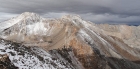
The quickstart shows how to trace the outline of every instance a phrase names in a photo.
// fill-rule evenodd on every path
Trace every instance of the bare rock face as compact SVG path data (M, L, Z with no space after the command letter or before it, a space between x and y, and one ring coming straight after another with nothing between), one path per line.
M14 65L13 64L12 62L11 64L11 60L10 60L8 55L7 54L1 55L0 53L0 69L17 69L19 68Z
M8 21L1 23L0 24L1 36L1 38L17 43L19 43L22 45L32 47L36 46L48 52L49 52L60 59L61 58L65 58L63 59L68 60L66 62L70 63L71 69L75 68L76 69L137 69L139 68L139 64L133 63L140 60L140 53L138 48L140 47L140 26L135 27L137 26L119 25L99 24L97 24L83 20L80 16L76 15L67 15L57 19L48 19L40 17L38 14L26 12ZM76 58L72 58L73 55ZM69 48L71 49L69 52ZM66 61L61 61L64 62ZM77 66L72 66L75 65Z

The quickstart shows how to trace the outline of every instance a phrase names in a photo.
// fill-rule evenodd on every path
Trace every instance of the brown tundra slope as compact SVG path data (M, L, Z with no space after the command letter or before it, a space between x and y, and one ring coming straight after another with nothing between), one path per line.
M140 59L140 26L117 25L101 24L97 24L87 21L83 20L80 16L74 15L69 15L63 16L60 18L55 19L43 18L38 15L38 14L26 12L18 16L2 23L0 23L1 38L5 39L3 40L8 40L13 42L22 44L23 46L32 47L36 46L48 52L53 56L56 56L57 58L61 58L57 55L59 54L60 55L73 65L76 65L71 68L71 69L75 68L76 69L139 69L140 67L139 63ZM72 56L74 57L76 58L72 58Z

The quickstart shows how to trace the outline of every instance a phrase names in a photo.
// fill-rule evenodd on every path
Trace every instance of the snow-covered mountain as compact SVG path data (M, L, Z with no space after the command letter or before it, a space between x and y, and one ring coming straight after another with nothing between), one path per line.
M140 59L140 42L140 34L140 26L134 27L136 26L119 25L97 24L87 21L83 20L80 16L76 15L67 15L57 19L53 19L43 18L38 15L38 14L27 12L25 12L18 16L2 23L0 23L0 28L1 32L0 37L2 38L1 41L0 46L1 50L0 54L8 54L10 59L13 64L21 69L24 68L39 69L52 69L50 68L57 69L89 69L139 69L140 65L138 63ZM19 52L22 52L22 55L19 55ZM14 53L13 57L11 54L13 54Z

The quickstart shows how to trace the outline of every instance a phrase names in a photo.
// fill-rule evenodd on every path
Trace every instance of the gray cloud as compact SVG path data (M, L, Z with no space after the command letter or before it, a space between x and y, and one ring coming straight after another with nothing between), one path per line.
M56 0L58 1L54 0L0 0L0 14L3 16L0 16L0 19L1 21L9 18L18 14L20 14L24 12L34 12L40 14L41 16L48 17L60 17L61 15L70 14L77 14L81 16L85 19L97 23L120 23L131 24L135 23L136 24L140 24L140 6L140 0Z

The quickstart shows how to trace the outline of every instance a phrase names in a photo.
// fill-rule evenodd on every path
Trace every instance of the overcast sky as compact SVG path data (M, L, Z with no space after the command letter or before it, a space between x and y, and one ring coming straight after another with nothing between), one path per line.
M83 19L91 21L95 23L102 23L119 24L127 24L136 25L140 25L140 0L0 0L0 22L1 22L8 19L12 17L14 17L24 12L33 12L39 14L43 17L59 18L60 17L63 15L71 14L75 14L80 15Z

